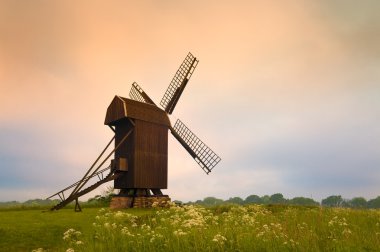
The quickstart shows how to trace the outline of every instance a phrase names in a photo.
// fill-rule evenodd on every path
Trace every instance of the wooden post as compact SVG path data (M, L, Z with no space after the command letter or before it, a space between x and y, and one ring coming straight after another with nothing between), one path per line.
M78 198L76 198L75 201L75 212L81 212L82 211L78 201Z

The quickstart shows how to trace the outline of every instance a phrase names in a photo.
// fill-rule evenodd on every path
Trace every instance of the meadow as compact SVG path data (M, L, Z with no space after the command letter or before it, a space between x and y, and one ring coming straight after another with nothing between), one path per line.
M0 251L160 251L380 251L380 210L359 210L343 208L324 208L317 206L307 207L283 205L248 205L244 206L224 205L208 208L191 205L180 206L172 205L167 208L139 209L131 209L120 211L112 211L106 208L84 208L82 212L77 213L70 209L64 209L52 212L43 212L39 209L12 209L0 210Z

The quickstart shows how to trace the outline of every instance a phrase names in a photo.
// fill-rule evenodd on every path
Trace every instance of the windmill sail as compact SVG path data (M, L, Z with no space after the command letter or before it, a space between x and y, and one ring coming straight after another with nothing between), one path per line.
M149 103L155 105L155 104L152 99L148 96L136 82L135 81L132 85L131 89L129 94L130 98L134 99L134 100L146 103Z
M185 59L177 71L175 75L165 93L160 103L160 105L164 108L165 112L171 114L173 111L186 85L190 78L198 63L198 60L189 52Z
M189 153L196 161L200 166L207 174L210 173L213 168L220 162L221 158L215 153L203 142L192 132L188 129L186 125L178 119L173 127L171 128L171 132L173 135Z

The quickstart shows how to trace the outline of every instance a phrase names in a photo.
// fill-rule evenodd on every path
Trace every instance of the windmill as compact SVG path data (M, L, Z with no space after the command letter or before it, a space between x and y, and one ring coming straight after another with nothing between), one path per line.
M80 211L80 207L78 203L78 198L106 182L114 180L114 189L120 189L119 194L113 197L111 203L110 208L149 207L155 202L161 204L171 199L162 193L161 189L167 189L168 173L168 131L172 134L198 164L207 175L222 160L182 122L178 118L173 127L168 115L172 114L178 101L198 63L198 59L189 52L185 59L180 66L165 93L160 103L162 109L158 107L137 83L133 83L129 94L130 98L115 96L108 107L104 124L109 126L115 134L96 160L81 180L51 196L49 198L58 196L62 201L51 209L58 210L72 201L76 201L75 210ZM99 162L113 141L115 145L114 149ZM113 153L114 157L107 168L101 168ZM96 178L97 182L83 189L84 185ZM70 193L67 197L64 195Z

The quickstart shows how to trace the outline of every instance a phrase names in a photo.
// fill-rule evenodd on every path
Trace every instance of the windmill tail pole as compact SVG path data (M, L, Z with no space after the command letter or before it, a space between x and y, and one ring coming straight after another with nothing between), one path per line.
M103 150L98 157L91 166L80 181L78 181L78 183L74 189L72 193L72 194L78 190L78 187L80 187L81 182L84 181L84 180L96 164L103 155L115 138L115 134Z
M107 156L93 172L92 175L98 171L101 167L109 158L125 141L130 134L133 130L133 128L128 131L128 132L120 142ZM88 182L90 178L83 177L81 185L78 185L76 189L74 189L70 196L75 194L76 193Z
M101 167L109 158L126 140L133 130L132 127L114 149L107 156L91 174L89 174L92 169L97 162L104 153L109 146L111 142L115 139L115 135L111 140L94 163L91 168L87 171L85 175L81 180L50 196L49 198L51 198L58 195L62 201L57 205L50 209L53 210L58 210L79 197L91 191L100 185L106 182L116 179L120 174L114 174L114 170L110 166L102 170L98 171ZM110 170L109 174L103 179L102 179L93 185L88 187L85 189L81 190L86 183L92 178L96 176L100 178L100 174L103 178L103 172L109 169ZM67 198L64 196L64 192L74 187L76 187Z

